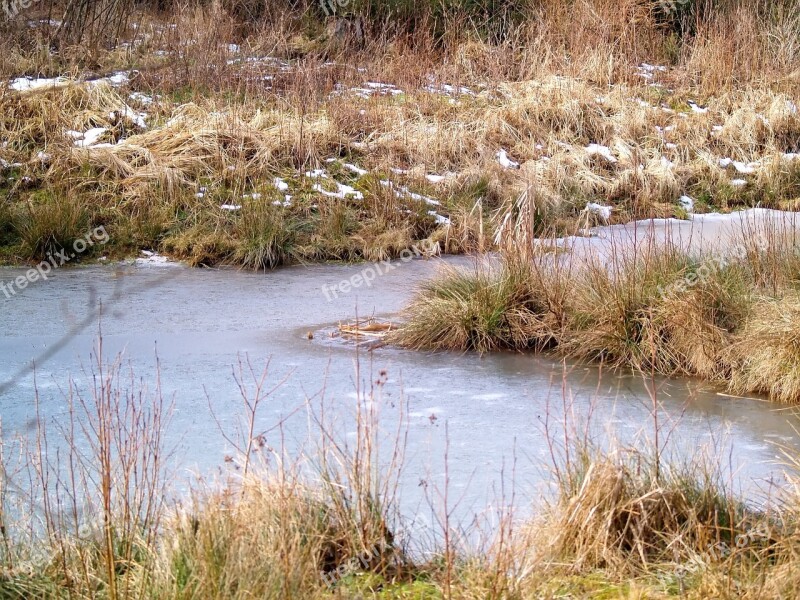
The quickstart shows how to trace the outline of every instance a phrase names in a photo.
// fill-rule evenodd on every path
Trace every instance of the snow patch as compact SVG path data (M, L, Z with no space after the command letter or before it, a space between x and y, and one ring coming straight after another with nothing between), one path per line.
M338 182L334 182L337 186L337 192L332 192L325 190L320 184L313 184L312 189L325 196L334 198L345 199L349 197L358 200L362 200L364 197L362 193L350 186Z
M350 163L344 163L342 166L346 169L360 176L368 175L368 171Z
M92 128L83 133L72 131L67 132L68 135L75 138L74 146L82 148L86 148L95 145L104 134L108 132L107 128L100 127L96 128Z
M135 260L135 266L180 266L180 263L171 261L166 257L155 252L146 250L142 250L140 255L143 255Z
M440 202L434 199L411 191L406 186L396 186L393 182L386 180L381 180L380 184L393 190L397 198L409 198L416 201L421 201L432 206L440 206Z
M499 163L503 168L508 169L519 169L520 167L519 163L509 158L507 153L505 149L501 149L497 152L496 157Z
M745 163L728 158L721 158L719 161L719 167L726 168L732 165L738 173L745 174L750 174L754 173L759 165L757 162Z
M602 205L598 203L588 202L586 206L585 211L590 214L596 215L604 221L608 221L611 217L612 207Z
M610 163L618 163L616 158L608 147L600 144L593 143L588 145L585 149L588 155L592 156L596 155L601 157Z
M19 77L10 81L8 85L9 89L22 93L45 89L56 89L70 84L72 81L65 77L45 78Z
M699 114L704 114L708 112L708 108L700 106L696 102L689 100L687 103L693 112Z
M152 104L155 100L155 97L149 95L142 92L136 91L129 94L129 100L136 102L138 102L143 105L148 106Z
M686 211L691 213L694 209L695 202L694 199L686 195L682 195L678 200L678 202Z

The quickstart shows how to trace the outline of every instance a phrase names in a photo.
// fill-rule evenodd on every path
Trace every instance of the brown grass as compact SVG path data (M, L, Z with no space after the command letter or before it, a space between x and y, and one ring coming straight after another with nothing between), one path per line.
M684 216L677 197L691 194L701 211L755 205L791 208L799 195L798 164L782 157L796 149L800 117L790 104L797 89L791 74L798 45L792 35L793 13L758 5L713 11L694 34L677 40L642 1L587 0L567 6L551 2L524 7L532 16L488 41L480 20L436 38L434 16L420 19L414 36L405 35L402 22L390 31L367 22L363 45L332 45L312 12L299 15L286 8L261 14L264 26L242 23L221 4L136 16L129 49L95 50L92 71L138 68L129 85L118 88L75 84L56 90L21 95L5 89L0 92L0 159L20 164L0 191L14 205L41 188L56 188L83 206L92 206L92 222L108 226L115 251L123 255L142 248L166 251L195 265L229 262L257 267L281 264L283 260L253 260L232 214L221 220L215 210L221 203L239 205L243 194L266 189L277 175L310 193L300 174L338 157L371 171L361 186L368 209L313 208L315 194L283 216L287 229L303 232L291 256L305 260L385 257L432 237L446 253L491 250L495 227L520 208L516 200L523 194L540 202L530 233L567 232L593 224L584 209L589 201L613 206L612 222L652 216ZM30 73L88 75L78 48L55 57L43 51L48 33L43 25L32 29L35 39L9 36L0 69L9 76ZM442 202L440 212L451 224L437 226L418 203L396 198L371 179L389 179ZM63 132L106 126L112 147L76 150ZM390 82L405 93L361 98L350 90L371 81ZM149 113L146 131L110 114L126 103ZM718 164L723 157L764 163L754 174L741 175ZM519 171L502 170L493 157L501 146L523 165ZM661 87L653 87L634 68L645 60L669 67L651 74ZM612 163L584 151L589 143L608 145L618 162ZM31 257L15 238L3 253L13 261ZM155 103L144 106L127 96L131 90L157 96ZM437 93L438 84L468 87L470 94ZM205 203L190 200L200 186L210 190ZM691 110L687 99L709 105L705 114ZM440 183L430 184L425 174L452 174ZM729 184L736 176L747 180L743 188ZM41 150L52 158L46 166L37 157ZM339 181L352 185L355 180L338 172ZM392 174L392 168L408 169L408 175ZM465 25L454 12L446 18Z
M405 311L406 323L390 336L393 342L415 349L468 350L487 351L502 348L518 350L553 351L564 356L644 373L701 377L740 393L764 393L777 402L796 403L800 400L797 374L800 361L794 339L799 326L793 315L797 312L798 252L794 235L767 227L762 231L746 226L724 261L716 255L698 255L685 248L644 240L634 249L613 249L605 259L582 258L562 249L550 250L540 240L527 252L507 248L505 257L492 264L477 265L473 270L445 270L438 278L424 284Z

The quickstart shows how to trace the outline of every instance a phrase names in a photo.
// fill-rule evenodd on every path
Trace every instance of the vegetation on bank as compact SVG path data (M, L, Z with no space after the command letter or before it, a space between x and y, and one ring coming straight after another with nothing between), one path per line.
M735 394L766 394L776 402L800 403L799 356L796 341L799 309L800 251L791 229L760 233L742 231L742 239L720 254L691 255L687 249L644 239L635 252L608 247L612 255L584 260L571 256L567 250L536 247L534 255L506 253L504 260L478 265L473 269L448 269L434 280L425 283L406 309L406 323L389 337L394 342L408 348L487 351L501 349L548 351L564 356L642 372L698 377L724 385Z
M35 89L0 86L0 263L35 262L96 226L105 226L111 240L101 249L115 258L155 250L195 265L231 264L260 270L295 261L385 259L425 240L445 254L490 250L521 197L536 197L537 211L529 226L535 234L571 234L593 224L659 216L686 217L688 195L696 212L758 206L795 209L800 192L798 85L797 13L754 3L731 3L694 20L692 31L676 36L647 1L577 3L470 3L454 12L473 27L449 26L441 36L420 25L410 37L398 29L379 29L387 9L403 15L402 3L353 3L347 10L368 19L363 40L338 39L326 29L317 4L290 3L259 13L254 5L242 13L218 3L131 14L115 43L100 44L95 37L50 49L60 25L35 19L59 14L38 5L9 24L0 51L0 77L67 76L67 81ZM480 20L507 9L527 16L503 21L508 30L495 39L482 34ZM495 157L502 148L521 168L503 168ZM85 81L122 70L124 77ZM418 21L428 10L413 2Z
M220 481L197 481L190 495L173 502L171 444L166 438L171 410L157 386L150 389L117 361L105 364L100 340L88 389L71 382L66 393L67 417L53 428L41 417L27 440L3 439L0 478L0 598L332 598L412 599L601 597L784 598L800 584L795 566L800 543L797 519L797 492L793 478L773 504L742 503L732 494L721 466L711 467L697 451L689 461L669 456L659 439L635 449L608 442L596 446L587 424L571 421L568 395L560 408L548 407L543 433L551 448L554 494L544 503L521 497L504 498L484 522L458 523L447 497L447 481L430 480L437 489L424 513L436 516L433 525L419 529L419 516L399 514L405 433L403 403L387 402L382 393L388 374L381 371L368 391L359 390L352 414L331 410L324 399L308 402L309 443L291 452L281 445L277 429L261 430L279 384L266 366L263 372L244 360L235 371L241 395L241 419L226 420L222 433L232 451ZM337 432L358 431L344 443ZM654 424L658 432L658 403L654 400Z

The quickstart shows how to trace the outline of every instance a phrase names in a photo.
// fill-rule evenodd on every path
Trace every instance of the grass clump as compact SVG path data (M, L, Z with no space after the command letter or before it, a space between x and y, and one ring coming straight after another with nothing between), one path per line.
M554 337L553 320L547 308L545 294L532 283L530 271L520 266L506 265L499 269L479 268L474 271L451 269L446 271L441 279L425 284L412 305L408 308L409 322L391 339L405 346L416 348L471 350L482 352L507 348L531 348L542 349L549 346Z
M322 576L359 552L349 546L351 531L337 521L333 508L319 493L319 489L308 489L298 482L271 482L252 477L246 480L238 493L229 492L205 498L196 513L182 515L171 527L174 542L168 553L169 575L176 597L185 598L215 597L226 598L263 597L313 597L320 592Z
M729 546L734 545L736 536L754 526L757 514L749 511L724 491L724 487L705 472L694 470L684 472L679 468L666 469L645 454L635 451L606 452L584 449L561 475L561 494L556 504L551 508L549 530L552 534L549 551L565 560L568 556L576 572L606 567L611 570L633 570L664 562L679 562L706 550L709 545L722 542Z
M738 264L720 268L673 249L644 251L643 256L614 260L615 267L593 264L576 276L569 299L564 351L579 359L602 362L614 367L630 367L637 371L696 376L715 379L724 374L725 368L722 353L731 342L732 334L741 324L749 309L750 281Z
M72 246L74 241L85 236L90 227L89 211L76 199L56 193L45 191L32 197L25 207L20 210L15 219L15 227L24 257L31 260L41 260L65 250L72 254Z
M232 259L244 267L256 270L263 269L272 269L291 260L294 250L296 225L292 224L285 210L267 203L249 201L243 205L236 229L238 234L238 246Z
M753 317L747 321L741 336L730 349L735 366L732 372L731 389L740 393L757 392L766 394L783 403L796 403L800 397L800 296L794 291L781 298L765 298L758 301L753 308Z
M531 548L524 561L530 571L521 584L522 593L600 598L636 595L640 597L707 597L709 593L722 598L776 596L781 592L767 591L769 578L781 570L773 568L791 558L781 550L781 542L794 539L795 528L780 520L778 512L757 510L738 500L725 484L721 469L696 457L684 463L646 449L617 446L603 449L586 440L577 442L569 435L570 453L560 454L556 478L560 488L556 499L530 524L526 534Z

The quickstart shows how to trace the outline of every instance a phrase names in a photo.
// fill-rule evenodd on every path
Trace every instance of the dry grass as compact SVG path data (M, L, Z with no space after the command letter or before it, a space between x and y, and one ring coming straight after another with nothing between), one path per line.
M373 259L387 257L424 240L433 239L445 253L490 250L498 225L520 208L518 197L536 198L537 208L530 234L569 233L587 225L587 201L612 206L612 222L652 216L684 216L677 199L685 193L695 198L698 211L756 205L794 207L800 194L800 162L783 156L796 150L800 127L792 68L797 49L792 11L758 5L713 11L693 37L676 38L643 1L586 0L567 7L552 2L517 7L531 16L497 28L479 19L437 37L437 26L468 23L456 12L414 17L415 36L405 36L402 19L389 31L367 20L363 45L331 44L313 9L300 15L285 7L262 13L263 28L236 21L249 11L230 14L223 3L136 16L127 47L94 50L92 66L79 60L80 48L63 48L57 57L46 52L48 26L38 24L31 37L9 36L0 63L0 74L65 74L82 79L88 70L138 69L128 84L117 87L76 83L55 90L21 94L0 90L0 158L19 167L4 170L0 193L13 217L33 193L51 189L110 230L112 251L122 256L141 249L158 249L194 264L232 263L255 268L272 267L288 260ZM284 177L295 202L276 218L287 231L280 238L297 238L289 252L255 250L242 214L220 215L219 206L247 204L242 197L255 191L275 201L274 177ZM328 171L341 183L356 186L367 202L357 205L322 196L302 173L328 165L331 158L369 170L360 177L334 164ZM106 148L77 149L65 131L105 127ZM12 235L2 248L6 263L38 258L20 235ZM438 207L392 193L378 182L388 180L441 202ZM762 164L749 175L719 165L720 157ZM149 114L144 130L119 112L126 104ZM494 157L500 147L523 165L519 171L500 168ZM370 80L396 85L395 92L358 94ZM586 152L589 143L609 146L616 163ZM636 71L642 61L666 65L666 70ZM129 92L146 93L156 101L144 104ZM704 113L690 108L689 99L708 106ZM435 184L424 177L430 174L447 175ZM193 197L201 187L209 191L201 201Z
M754 524L744 522L748 511L724 493L724 488L712 481L704 480L702 474L673 472L655 479L653 467L641 453L596 455L591 458L584 456L577 472L570 473L572 488L561 496L559 503L552 507L544 539L549 539L547 551L560 558L570 557L572 570L579 572L600 567L611 571L635 573L636 569L655 563L672 562L702 551L711 544L723 541L731 546L738 532L745 531Z
M800 300L795 292L791 292L780 298L763 298L753 308L753 318L748 320L741 337L731 349L736 365L731 383L731 388L738 391L754 391L764 393L781 402L794 403L800 396L800 348L798 336L800 331Z
M410 310L411 317L408 323L395 334L390 334L389 341L416 348L472 350L483 352L505 348L540 349L548 347L554 338L555 324L546 304L546 295L537 287L531 286L529 269L510 267L496 270L488 266L478 267L472 272L449 268L441 278L424 286Z
M721 384L738 393L763 393L780 403L800 402L797 372L800 363L795 342L797 319L798 250L793 236L772 232L743 231L737 254L723 261L715 256L696 256L684 248L645 242L633 251L617 249L604 261L578 258L563 251L548 252L540 240L526 259L513 258L514 252L493 265L477 265L474 270L448 270L424 285L405 311L407 322L390 336L393 342L410 348L489 351L500 348L519 350L552 351L565 356L645 373L695 376Z

